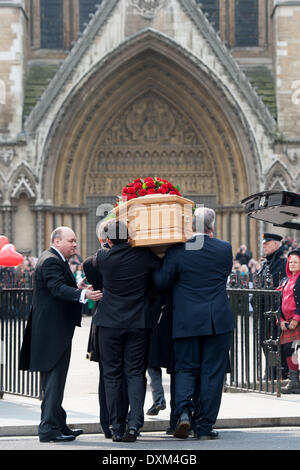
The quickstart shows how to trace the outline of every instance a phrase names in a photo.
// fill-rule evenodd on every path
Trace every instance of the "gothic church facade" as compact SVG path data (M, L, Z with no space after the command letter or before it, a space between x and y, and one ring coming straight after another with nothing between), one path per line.
M98 0L98 4L89 0L0 0L0 229L21 252L38 255L48 246L50 232L58 225L72 226L78 236L80 253L85 257L97 249L95 227L105 207L109 208L124 185L136 177L159 176L178 184L186 197L215 208L217 215L217 237L231 241L235 252L243 242L258 256L261 231L272 228L246 217L240 202L246 195L273 188L300 192L300 0Z

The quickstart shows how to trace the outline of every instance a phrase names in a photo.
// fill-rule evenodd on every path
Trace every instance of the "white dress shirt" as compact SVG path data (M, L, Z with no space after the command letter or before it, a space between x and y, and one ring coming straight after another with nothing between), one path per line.
M86 303L88 299L84 297L86 296L85 295L86 289L82 289L79 301L81 303ZM53 246L50 247L55 250L60 256L65 263L66 259L62 253L56 248Z

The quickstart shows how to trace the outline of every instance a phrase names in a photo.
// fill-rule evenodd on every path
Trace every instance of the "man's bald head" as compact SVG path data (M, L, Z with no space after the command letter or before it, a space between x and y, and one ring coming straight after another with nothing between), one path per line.
M52 247L53 246L61 252L66 259L68 259L73 256L76 252L77 242L76 236L74 232L71 228L65 226L61 226L56 228L52 233L50 239Z

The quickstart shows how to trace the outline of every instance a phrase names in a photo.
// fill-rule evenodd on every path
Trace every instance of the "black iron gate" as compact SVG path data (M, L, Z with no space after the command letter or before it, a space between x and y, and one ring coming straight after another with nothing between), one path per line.
M278 310L280 293L274 290L252 289L247 288L245 289L228 289L228 294L232 308L234 312L236 320L236 327L234 331L230 355L231 360L230 387L236 389L276 394L279 398L281 394L281 381L282 365L280 341L280 316Z
M230 382L226 385L229 389L254 391L275 394L280 397L281 359L278 304L279 300L279 293L273 290L228 288L228 294L236 320L236 327L234 331L230 354L231 364ZM40 398L40 378L39 373L18 371L19 353L23 338L25 328L29 315L32 297L32 288L0 287L0 335L1 339L0 360L0 395L4 393L18 394L30 397Z
M18 288L8 287L0 288L0 336L1 340L0 359L0 398L6 393L17 394L30 397L40 398L40 378L37 372L32 373L28 371L20 371L18 367L19 363L19 354L26 325L29 315L32 299L32 288Z

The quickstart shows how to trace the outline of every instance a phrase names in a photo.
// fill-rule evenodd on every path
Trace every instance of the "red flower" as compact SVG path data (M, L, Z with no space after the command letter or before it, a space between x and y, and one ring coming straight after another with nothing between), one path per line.
M119 197L120 201L118 202L125 202L131 199L145 196L149 194L168 194L182 196L177 188L172 185L168 180L157 177L147 177L145 178L137 178L132 182L126 185L122 190L121 196Z
M151 189L149 188L155 189L156 186L153 180L151 182L150 180L146 182L147 188Z
M162 190L160 191L164 194L166 194L169 190L168 186L167 184L163 184L160 189Z
M134 191L136 192L141 189L142 189L142 183L140 182L136 182L133 186Z

